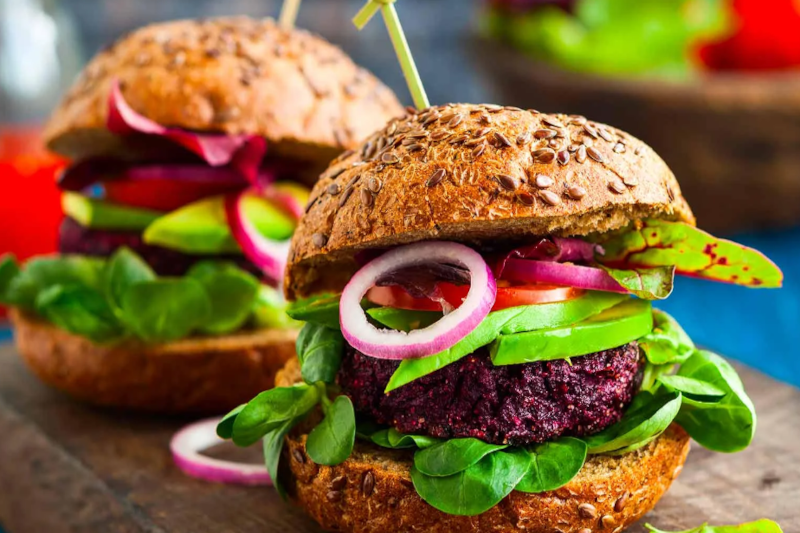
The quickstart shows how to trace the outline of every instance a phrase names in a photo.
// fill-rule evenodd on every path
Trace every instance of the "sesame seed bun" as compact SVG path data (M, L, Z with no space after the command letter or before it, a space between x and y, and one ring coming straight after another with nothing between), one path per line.
M370 73L354 64L340 49L317 36L298 29L286 31L270 19L258 20L239 17L198 20L183 20L146 26L127 35L99 54L88 64L53 114L45 129L44 138L50 150L75 159L98 155L130 155L130 142L122 146L119 139L105 130L108 96L113 79L119 79L125 100L138 112L163 125L201 131L235 134L248 133L265 137L270 142L270 155L318 159L326 164L344 149L352 147L391 118L402 114L402 107L393 93Z
M333 162L314 187L306 215L294 235L285 285L289 299L325 290L340 290L358 268L353 256L359 251L433 239L452 240L476 244L518 240L537 235L579 236L613 231L645 217L696 223L676 179L662 159L643 142L622 131L575 116L549 114L491 105L451 104L393 120L354 151Z
M474 517L448 515L426 504L415 491L409 474L413 455L408 450L388 450L357 440L353 454L342 464L332 467L316 465L308 458L305 448L307 434L302 427L286 438L281 461L281 477L291 498L326 530L348 533L371 533L380 531L446 533L494 532L561 533L582 533L588 531L620 532L653 508L680 472L689 450L689 437L683 429L673 424L666 432L643 448L618 457L592 455L575 478L559 490L536 494L513 492L489 511ZM275 380L278 386L290 386L299 376L298 364L293 359Z
M297 332L293 330L264 330L217 337L201 337L161 344L145 344L133 341L111 344L98 344L13 308L10 314L14 326L18 351L31 370L47 384L85 402L99 405L162 413L223 413L273 386L276 373L294 355Z

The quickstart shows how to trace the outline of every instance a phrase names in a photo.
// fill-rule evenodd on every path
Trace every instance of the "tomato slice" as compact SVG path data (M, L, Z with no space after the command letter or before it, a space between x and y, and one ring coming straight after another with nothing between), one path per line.
M566 301L585 295L585 290L572 287L564 287L548 285L513 285L503 281L498 281L497 293L493 311L514 307ZM367 293L366 298L371 302L381 306L392 307L401 309L427 311L441 311L441 307L438 302L425 298L415 298L399 286L387 286L385 287L373 287ZM458 307L466 296L469 286L458 286L447 283L439 283L438 286L445 300L453 306Z
M526 305L532 305L568 301L582 296L587 292L583 289L572 287L533 284L527 285L509 285L507 286L498 286L497 294L493 310L497 310Z
M366 297L369 301L380 306L400 309L426 311L442 311L441 307L438 303L427 298L417 298L412 296L401 287L395 285L391 286L377 286L373 287L367 292ZM456 306L460 303L448 301L452 305ZM440 287L445 284L441 283Z
M206 183L202 182L188 183L184 181L150 179L152 180L131 180L119 179L107 181L103 184L107 199L112 202L165 212L169 212L204 198L241 190L242 185L234 183Z

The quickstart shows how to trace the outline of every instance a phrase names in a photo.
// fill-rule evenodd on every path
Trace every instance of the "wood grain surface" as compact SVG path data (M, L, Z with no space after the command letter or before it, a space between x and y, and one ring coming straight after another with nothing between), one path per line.
M173 466L168 449L169 438L186 420L147 417L87 407L43 386L24 367L11 346L0 346L0 523L11 533L137 533L272 533L320 531L298 510L283 503L271 489L234 487L211 484L187 478ZM800 391L750 370L741 369L746 386L758 409L759 425L754 446L739 454L725 455L708 452L694 444L684 471L647 521L664 529L682 530L707 521L716 524L736 523L766 517L779 521L786 533L800 533ZM641 533L645 530L640 524L629 531Z

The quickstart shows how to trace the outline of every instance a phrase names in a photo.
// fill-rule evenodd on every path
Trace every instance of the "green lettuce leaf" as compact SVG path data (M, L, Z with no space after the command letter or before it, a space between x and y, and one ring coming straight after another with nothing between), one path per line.
M640 269L617 269L600 266L607 272L622 286L628 290L637 297L648 300L665 299L671 294L673 287L675 268L674 266L670 266Z
M454 475L445 477L426 476L415 467L411 468L411 478L417 493L422 499L435 508L448 514L463 516L473 516L478 515L494 507L514 489L525 475L530 465L531 457L526 450L519 448L507 452L501 451L487 455L473 465Z
M38 293L36 300L36 309L38 313L52 323L69 332L86 337L97 342L106 342L118 339L123 335L124 331L102 294L97 290L73 283L53 285Z
M306 383L313 384L320 381L329 384L334 384L340 367L344 351L345 342L341 332L337 329L333 329L313 323L306 323L298 336L296 344L296 351L301 367L301 372L303 379Z
M203 286L211 304L211 312L200 328L202 332L214 335L226 334L240 329L250 317L261 283L252 275L242 270L232 263L219 261L202 261L194 265L187 273L187 277L196 280Z
M678 532L670 532L656 528L648 523L644 526L652 533L782 533L782 530L778 524L768 519L762 519L756 521L738 525L716 526L712 526L705 524L695 528Z
M648 219L643 222L641 228L634 228L618 235L603 243L604 254L597 259L605 265L613 266L653 268L675 266L676 273L752 287L768 288L781 287L784 276L779 268L760 252L733 242L716 238L694 227L684 223Z
M638 341L640 346L644 351L649 363L661 365L685 362L695 351L695 344L674 318L661 310L653 310L654 324L653 330Z
M223 439L232 439L234 424L238 416L247 405L248 404L242 404L232 410L223 417L217 425L216 432L219 437Z
M699 380L694 378L678 375L665 375L659 377L658 381L662 384L669 390L677 391L681 393L686 400L694 400L707 403L715 403L719 401L726 395L726 391L711 383Z
M216 335L230 333L251 324L260 327L287 328L298 325L284 313L285 303L274 289L261 285L257 279L229 261L202 261L195 264L183 278L158 277L146 262L129 248L122 247L107 259L70 255L35 258L19 268L11 255L0 258L0 302L33 312L68 331L100 342L131 335L147 342L161 342L177 340L198 332ZM109 309L114 316L107 316Z
M12 282L20 273L20 269L13 255L9 254L0 255L0 304L14 304L8 294L9 288Z
M162 278L157 280L137 282L127 289L122 300L122 313L125 318L125 322L139 338L149 342L169 342L186 337L203 325L212 314L211 301L200 283L187 278Z
M290 303L286 311L289 316L294 319L300 321L313 323L325 326L334 329L340 329L339 318L339 308L340 294L322 294Z
M389 307L376 307L366 310L366 314L375 321L384 326L391 329L407 332L416 329L420 329L431 325L443 317L442 312L408 310Z
M9 282L5 292L9 304L31 311L35 310L37 297L40 292L55 285L62 285L81 286L95 290L101 290L104 261L100 259L80 256L53 256L36 258L26 262L23 269L15 276Z
M320 402L320 391L317 387L301 384L291 387L277 387L261 393L244 406L238 407L231 412L218 424L217 433L226 438L230 438L239 446L250 446L269 433L288 421L304 417Z
M505 449L509 445L495 445L473 438L456 438L446 440L433 446L420 450L414 454L414 465L419 472L428 476L442 477L454 475L472 466L489 454Z
M377 429L369 436L369 440L381 447L392 449L406 449L416 447L420 449L424 449L444 441L440 439L424 435L411 435L401 433L394 428Z
M671 364L656 365L646 360L644 369L641 387L641 391L647 391L654 392L659 387L661 383L658 379L659 377L673 373L677 365Z
M496 39L508 43L540 61L551 63L563 69L612 76L639 76L681 79L689 77L694 69L692 46L698 42L714 42L725 36L725 31L731 26L728 2L720 0L648 2L644 4L639 0L585 0L569 3L573 8L569 13L559 5L537 2L515 2L508 0L496 0L481 19L484 32ZM507 9L515 3L515 9Z
M145 261L126 246L116 251L106 264L103 278L104 282L104 292L111 307L118 316L122 316L122 300L125 293L135 283L155 280L157 276Z
M279 476L279 465L286 435L302 420L302 416L279 423L276 427L265 434L262 443L265 465L275 488L281 498L286 499L286 490Z
M648 392L641 392L634 400L620 421L600 432L585 439L589 454L611 454L618 455L629 452L646 445L666 430L678 414L682 401L681 394L677 392L653 394Z
M740 378L733 367L725 360L712 352L697 350L678 370L677 376L686 377L710 384L715 388L724 392L724 396L714 401L703 401L690 397L685 397L676 421L685 429L694 440L704 447L714 451L731 453L743 450L752 442L756 428L756 415L754 405L746 393Z
M557 440L537 445L527 449L531 456L531 464L525 476L515 488L519 491L529 493L538 493L555 490L566 484L575 477L584 465L588 448L586 442L577 438L563 437Z
M310 458L317 464L334 466L342 463L352 454L356 433L356 424L354 408L351 400L345 394L338 397L329 405L322 404L325 415L323 419L309 434L306 443L306 450Z
M24 274L29 276L41 287L46 287L58 284L77 284L98 290L102 289L103 270L106 263L103 259L85 256L71 255L36 258L29 261L25 264Z
M287 313L287 305L281 293L277 290L267 285L260 284L252 310L252 324L255 328L284 329L300 329L303 324L291 318Z

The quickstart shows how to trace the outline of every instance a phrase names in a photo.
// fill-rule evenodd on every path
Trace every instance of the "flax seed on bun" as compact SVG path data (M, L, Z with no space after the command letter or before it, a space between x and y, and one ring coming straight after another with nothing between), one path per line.
M394 94L371 74L357 65L337 47L317 36L302 30L283 30L271 19L257 20L245 17L187 20L155 24L133 31L96 56L86 67L53 114L46 127L44 138L50 149L73 159L97 155L118 155L131 149L105 129L108 95L113 79L119 80L124 97L134 110L163 125L199 131L235 134L245 133L263 136L269 141L271 155L317 159L325 164L345 149L353 147L389 119L402 114L403 110Z
M558 115L490 105L451 104L396 118L364 142L354 153L336 160L323 175L313 190L307 213L294 236L285 285L289 299L323 290L340 290L356 269L355 252L432 239L479 243L522 238L533 235L584 235L615 230L646 217L695 223L694 217L671 170L652 149L626 132L576 116Z
M343 463L332 467L315 465L305 452L307 433L301 426L286 438L281 461L281 477L291 498L317 521L325 530L355 533L426 531L432 533L510 532L543 533L579 533L587 531L621 531L652 509L681 470L689 449L689 437L678 425L672 425L666 432L644 447L619 457L591 456L577 476L565 486L555 491L536 494L513 492L489 511L474 517L448 515L426 504L415 491L409 474L412 463L412 452L405 450L388 450L357 440L353 454ZM297 360L291 360L276 378L276 386L290 386L301 379Z

